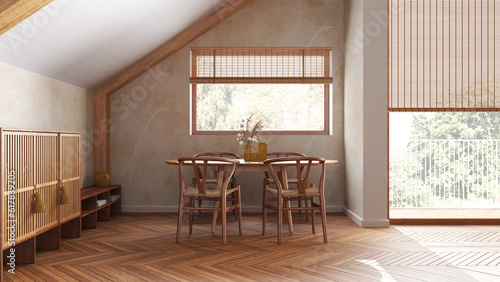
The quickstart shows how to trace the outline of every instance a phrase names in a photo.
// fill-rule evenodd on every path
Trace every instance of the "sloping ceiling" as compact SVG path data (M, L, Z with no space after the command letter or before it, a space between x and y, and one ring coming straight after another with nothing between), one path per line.
M89 89L94 89L151 52L187 28L226 4L230 0L66 0L56 0L0 36L0 61L12 65Z

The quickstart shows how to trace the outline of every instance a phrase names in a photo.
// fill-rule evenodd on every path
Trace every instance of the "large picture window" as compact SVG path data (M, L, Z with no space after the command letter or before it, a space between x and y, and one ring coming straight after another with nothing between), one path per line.
M388 4L389 12L388 48L389 54L388 83L389 139L389 209L391 222L407 223L439 221L452 218L461 224L473 218L480 219L499 217L500 212L500 166L498 161L500 157L500 45L500 0L471 1L467 0L444 1L440 0L417 1L413 0L389 0Z
M240 120L253 115L254 120L263 120L265 127L263 134L329 134L330 114L330 88L332 81L330 66L331 48L192 48L191 80L192 92L192 134L232 134L239 129Z

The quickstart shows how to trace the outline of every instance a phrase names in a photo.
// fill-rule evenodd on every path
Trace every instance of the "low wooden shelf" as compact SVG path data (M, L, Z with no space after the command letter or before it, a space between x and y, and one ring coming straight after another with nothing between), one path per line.
M116 215L121 214L121 185L112 185L105 187L92 186L81 189L81 223L82 229L89 229L97 227L97 221L109 221L111 215ZM118 199L111 201L111 195L119 195ZM106 200L105 204L98 206L98 200Z

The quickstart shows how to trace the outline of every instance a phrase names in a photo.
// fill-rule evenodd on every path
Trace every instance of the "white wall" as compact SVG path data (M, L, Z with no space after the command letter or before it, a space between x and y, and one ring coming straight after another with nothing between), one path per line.
M344 16L345 28L344 32L345 42L345 70L344 85L345 89L344 106L344 129L346 169L346 190L344 202L345 209L356 214L362 214L363 208L363 178L364 174L363 165L364 161L363 156L364 149L363 130L364 126L363 117L363 41L363 0L351 0L345 2Z
M81 162L82 186L88 186L93 184L93 174L92 165L93 159L91 139L92 121L92 97L91 92L83 88L47 77L16 67L2 63L0 65L0 127L5 128L65 131L76 131L81 133Z
M346 22L350 25L346 30L346 61L345 94L346 98L345 113L346 177L347 177L345 213L362 227L384 227L389 226L387 207L387 75L387 0L372 0L368 1L354 0L346 0ZM362 145L356 144L360 153L356 153L355 146L349 147L352 142L360 142L358 138L362 139ZM359 60L356 55L362 57L362 65ZM357 83L362 83L362 87L355 87ZM363 125L358 124L361 116ZM355 101L348 105L347 101Z

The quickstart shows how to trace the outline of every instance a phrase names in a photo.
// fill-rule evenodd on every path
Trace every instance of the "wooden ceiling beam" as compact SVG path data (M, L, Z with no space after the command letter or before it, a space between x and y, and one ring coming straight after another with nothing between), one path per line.
M104 84L96 89L93 93L100 94L105 94L110 95L119 89L167 58L197 38L241 9L253 1L254 0L232 0L215 12L209 15L187 29L145 57Z
M6 32L33 14L53 1L54 0L5 0L0 7L0 36Z

